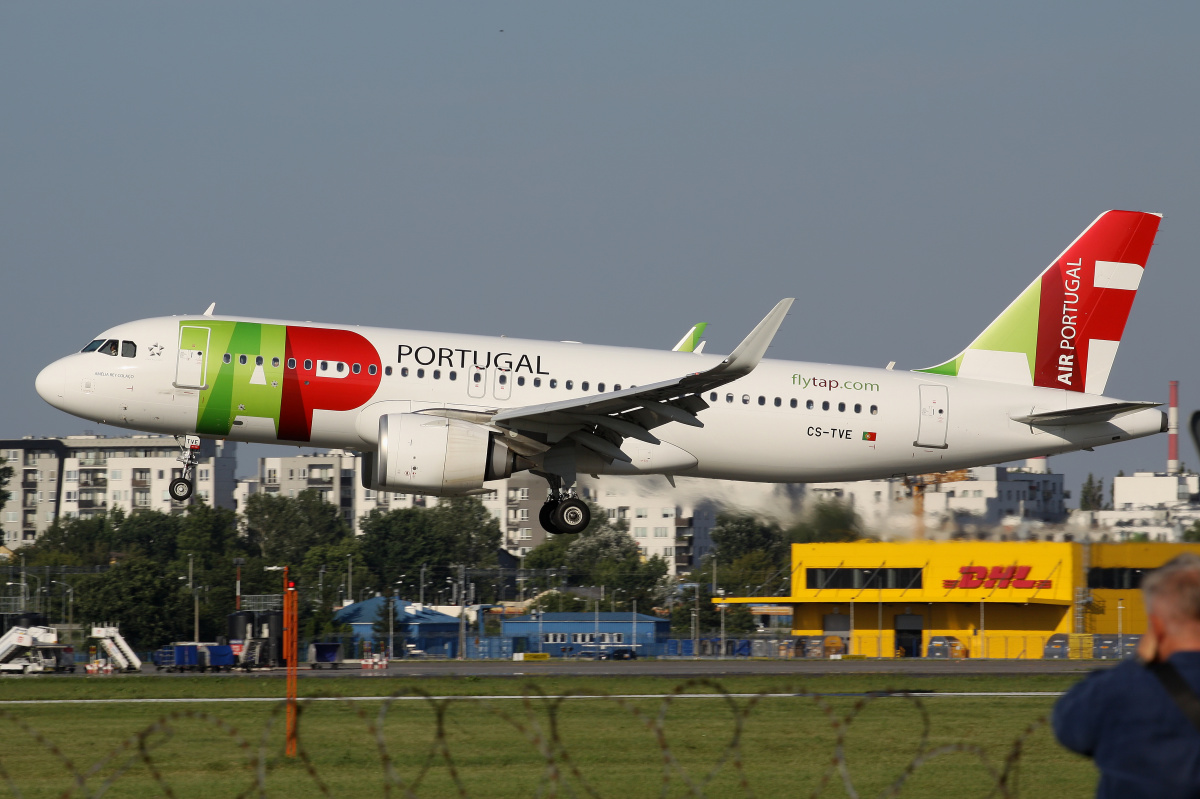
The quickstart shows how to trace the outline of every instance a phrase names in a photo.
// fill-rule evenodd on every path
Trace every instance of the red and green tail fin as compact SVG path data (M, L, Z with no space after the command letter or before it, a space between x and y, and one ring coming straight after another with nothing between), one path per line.
M1101 215L960 354L940 365L915 371L1097 394L1102 394L1161 219L1160 214L1112 210Z

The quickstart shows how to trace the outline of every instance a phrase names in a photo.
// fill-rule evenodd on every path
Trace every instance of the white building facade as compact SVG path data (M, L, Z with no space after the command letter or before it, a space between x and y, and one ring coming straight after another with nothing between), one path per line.
M91 518L117 508L127 513L146 509L179 514L195 501L219 507L234 508L236 443L203 440L194 476L195 490L191 499L181 503L171 499L167 489L171 480L182 475L181 449L173 437L137 435L115 437L82 435L57 438L27 438L0 440L0 454L14 472L8 488L12 495L0 513L0 524L5 542L12 550L32 543L59 518Z

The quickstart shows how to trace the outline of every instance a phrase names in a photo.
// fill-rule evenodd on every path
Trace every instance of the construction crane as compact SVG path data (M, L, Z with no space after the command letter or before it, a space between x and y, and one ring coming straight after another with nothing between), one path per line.
M951 471L909 476L904 477L904 485L910 489L913 500L914 526L914 540L925 540L924 494L927 486L968 480L969 469L960 469Z

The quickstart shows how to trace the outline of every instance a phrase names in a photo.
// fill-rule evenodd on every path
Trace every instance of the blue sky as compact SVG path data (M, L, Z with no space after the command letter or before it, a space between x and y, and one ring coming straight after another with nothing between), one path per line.
M709 352L728 351L780 296L799 298L769 355L841 363L922 368L955 354L1098 214L1112 207L1166 214L1109 386L1110 395L1165 401L1168 380L1181 380L1184 415L1200 405L1191 310L1200 285L1192 254L1200 250L1195 37L1200 10L1187 4L716 3L167 4L117 3L0 5L0 264L3 334L0 436L58 435L96 428L44 405L32 388L37 369L120 320L217 308L226 313L657 347L672 345L695 320L709 321ZM1167 442L1159 438L1054 459L1074 489L1087 473L1162 467ZM1183 460L1200 463L1188 441Z

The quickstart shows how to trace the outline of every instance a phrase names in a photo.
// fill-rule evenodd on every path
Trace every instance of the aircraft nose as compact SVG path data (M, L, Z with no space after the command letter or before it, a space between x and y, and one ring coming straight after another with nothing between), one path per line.
M66 377L64 365L61 360L52 363L41 370L35 381L35 388L38 394L48 403L56 407L61 407L65 394Z

